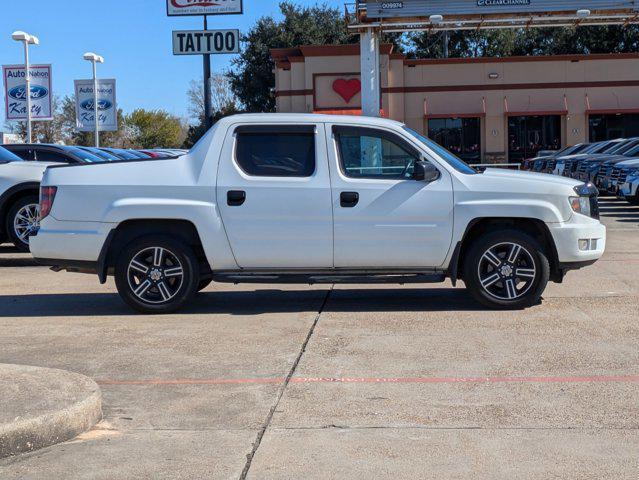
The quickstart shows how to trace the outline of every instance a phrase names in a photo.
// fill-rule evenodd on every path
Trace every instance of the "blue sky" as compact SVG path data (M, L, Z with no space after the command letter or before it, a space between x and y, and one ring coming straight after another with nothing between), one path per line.
M40 45L29 50L31 63L51 63L53 67L53 92L61 97L73 93L73 79L91 78L91 65L81 58L85 51L93 51L105 57L105 63L98 66L98 76L104 78L117 78L118 104L126 112L138 107L152 109L161 108L180 116L187 116L186 90L191 79L200 79L202 75L202 60L200 56L172 56L171 30L202 28L202 17L166 17L166 0L0 0L2 5L0 17L0 64L23 64L23 51L20 45L11 39L11 33L16 30L23 30L39 37ZM278 0L244 0L244 15L209 16L209 28L238 28L244 33L260 16L278 13ZM212 60L212 71L217 72L228 68L233 55L213 55ZM345 0L328 0L321 2L310 0L296 0L301 6L322 3L342 7ZM0 95L0 112L4 117L4 97Z

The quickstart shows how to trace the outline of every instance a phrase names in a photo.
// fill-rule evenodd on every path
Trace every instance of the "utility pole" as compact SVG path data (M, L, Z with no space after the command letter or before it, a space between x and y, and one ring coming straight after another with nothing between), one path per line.
M204 54L203 57L204 95L205 124L208 131L212 126L211 97L211 86L210 81L211 75L211 71L210 54ZM206 15L204 15L204 31L208 30L208 24Z

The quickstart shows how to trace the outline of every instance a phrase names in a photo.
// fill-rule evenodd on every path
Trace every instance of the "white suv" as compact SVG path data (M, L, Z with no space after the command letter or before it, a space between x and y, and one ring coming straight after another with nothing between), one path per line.
M4 148L0 146L0 244L7 240L11 241L19 251L29 252L29 238L38 229L38 199L40 183L44 170L53 163L37 162L26 162Z
M400 123L384 119L302 114L254 114L228 117L218 122L187 155L174 159L119 162L47 168L43 181L40 230L32 240L32 254L42 263L55 268L96 273L103 283L108 274L114 274L117 287L125 302L143 312L169 312L181 307L194 293L211 282L352 282L424 282L462 279L475 298L489 307L520 308L537 303L549 280L561 282L566 271L588 265L600 258L605 248L605 228L598 220L596 188L567 178L490 168L479 174L449 152Z

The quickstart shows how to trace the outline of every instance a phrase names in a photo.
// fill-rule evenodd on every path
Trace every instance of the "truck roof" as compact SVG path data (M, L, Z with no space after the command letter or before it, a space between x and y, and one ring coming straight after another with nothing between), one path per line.
M229 116L224 118L219 122L232 123L240 122L255 123L261 123L266 122L271 123L317 123L328 122L361 124L376 125L380 126L392 124L400 127L403 123L385 118L381 118L353 115L336 115L293 113L250 113L248 114L240 114Z

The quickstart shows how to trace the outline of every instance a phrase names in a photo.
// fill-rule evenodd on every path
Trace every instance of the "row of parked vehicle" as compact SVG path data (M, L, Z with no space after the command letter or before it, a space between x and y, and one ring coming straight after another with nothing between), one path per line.
M639 205L639 137L632 138L622 138L592 143L583 143L567 147L562 150L550 153L526 160L522 163L522 169L531 171L565 176L586 182L590 182L596 186L601 194L615 195L626 200L632 204Z
M156 149L140 150L57 145L51 144L5 144L0 147L0 244L10 240L20 251L29 251L29 238L37 230L39 223L39 194L40 182L45 169L50 166L88 164L130 161L156 160L174 158L184 154L187 150L173 149Z

